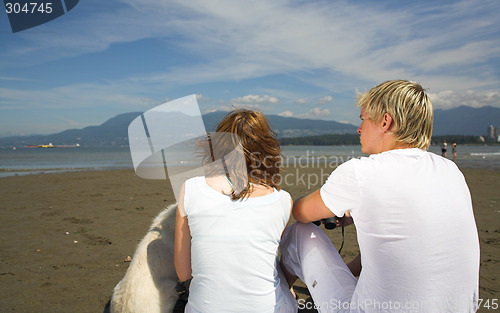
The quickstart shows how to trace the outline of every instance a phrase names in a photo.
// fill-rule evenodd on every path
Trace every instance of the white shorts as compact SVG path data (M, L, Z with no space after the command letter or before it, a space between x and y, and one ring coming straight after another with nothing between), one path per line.
M311 223L306 224L297 222L286 229L281 241L280 247L282 262L288 272L298 277L306 284L314 302L316 307L320 313L331 312L349 312L348 305L343 305L350 303L357 281L325 233L317 226Z

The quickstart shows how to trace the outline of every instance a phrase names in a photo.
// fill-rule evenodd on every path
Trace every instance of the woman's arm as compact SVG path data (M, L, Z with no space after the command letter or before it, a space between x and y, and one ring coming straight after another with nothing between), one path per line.
M192 277L191 260L191 237L188 222L188 217L180 212L185 212L184 207L184 185L182 185L179 195L178 205L176 213L175 233L174 248L174 264L178 278L182 281L186 281Z
M290 212L289 218L285 227L281 235L281 239L282 238L288 224L289 223L293 213L293 199L291 199L291 203Z

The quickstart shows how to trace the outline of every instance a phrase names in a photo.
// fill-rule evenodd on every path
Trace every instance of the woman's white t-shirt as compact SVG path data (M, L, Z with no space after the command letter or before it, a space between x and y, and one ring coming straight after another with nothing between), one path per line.
M343 216L348 209L355 223L362 262L362 271L352 299L353 312L466 312L475 312L474 306L478 297L479 245L469 189L462 174L454 163L437 155L418 149L402 149L390 151L364 158L351 160L341 165L333 172L320 191L323 202L337 216Z
M278 249L282 233L290 217L291 198L288 192L275 190L268 195L235 201L211 188L206 182L205 177L195 177L186 181L185 186L184 208L187 215L191 236L191 257L192 277L188 305L191 312L277 312L284 301L284 291L278 275Z

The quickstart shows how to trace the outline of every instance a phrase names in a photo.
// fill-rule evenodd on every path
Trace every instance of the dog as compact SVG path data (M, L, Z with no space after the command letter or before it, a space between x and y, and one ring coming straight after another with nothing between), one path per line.
M115 287L110 303L110 313L172 313L179 296L177 287L178 279L174 265L174 243L175 219L177 204L173 204L164 209L153 221L149 231L139 244L124 277Z

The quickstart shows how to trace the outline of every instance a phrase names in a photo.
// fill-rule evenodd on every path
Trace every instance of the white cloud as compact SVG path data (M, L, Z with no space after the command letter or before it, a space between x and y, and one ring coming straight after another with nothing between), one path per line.
M278 98L268 95L253 95L248 95L231 99L227 101L219 100L217 105L204 106L203 111L204 113L208 113L218 111L230 111L236 109L246 109L259 111L266 112L272 111L272 106L280 103Z
M338 123L347 124L351 124L352 126L352 123L350 121L342 120L337 122L340 122Z
M0 80L9 81L30 81L30 79L28 78L11 77L10 77L0 76Z
M326 89L347 90L370 87L384 80L399 78L415 80L436 91L452 89L477 88L498 89L499 79L490 64L500 52L497 36L494 31L500 6L493 1L480 6L473 2L464 1L447 5L435 4L431 7L414 5L403 9L400 5L390 9L383 5L352 2L325 3L313 2L294 3L286 1L260 2L221 2L192 1L188 2L172 2L169 9L177 10L184 19L174 18L167 23L174 32L181 32L186 39L176 43L188 51L194 52L203 46L203 57L209 61L193 66L180 66L147 79L171 83L206 82L249 79L278 74L291 74L307 83ZM150 0L133 4L157 11L157 27L164 27L164 6ZM300 75L319 69L323 75ZM363 18L363 23L359 24L359 18Z
M328 116L332 114L331 113L329 109L321 108L316 107L311 109L305 114L300 117L315 119L315 118L319 118L323 119Z
M195 95L198 102L199 101L206 102L210 100L209 98L205 97L201 94L197 94Z
M267 110L257 103L258 104L246 103L222 103L216 106L210 106L204 109L203 111L204 113L208 113L218 111L230 111L238 109L245 109L258 111L262 112Z
M326 117L331 115L331 111L329 109L316 107L311 109L308 112L300 114L297 114L289 110L284 111L278 114L279 115L285 117L308 118L306 119L323 119Z
M483 91L467 90L461 91L448 90L435 93L428 93L434 108L437 109L447 109L459 106L469 106L473 107L492 106L497 106L500 102L500 91Z
M479 5L473 1L461 1L445 5L438 2L431 5L401 4L390 8L377 2L298 2L280 0L243 2L229 1L187 1L121 0L117 8L92 12L85 17L68 21L65 25L71 32L61 30L44 34L34 32L25 35L26 39L37 43L30 49L15 49L15 53L21 56L34 55L49 48L57 55L69 55L103 50L115 43L130 42L150 38L168 38L168 43L181 49L190 55L199 55L204 61L197 64L172 68L167 72L158 72L156 78L163 81L192 82L208 82L261 77L267 75L290 73L320 69L333 72L339 78L370 84L388 79L403 78L421 80L430 76L440 76L432 82L441 82L439 90L447 89L443 83L452 78L455 88L466 88L473 79L473 86L498 86L498 77L493 73L463 73L464 69L496 58L499 52L497 18L500 7L496 1L483 2ZM312 76L307 81L324 86L333 82Z
M220 105L218 106L212 106L202 110L202 114L210 113L218 111L225 111L227 112L236 109L236 107L229 105Z
M294 115L295 114L291 111L289 110L285 110L287 111L284 111L278 114L279 116L286 117L293 117Z
M241 88L241 98L235 93L207 110L243 107L280 112L283 116L318 117L322 118L334 116L347 121L350 117L339 113L355 89L365 90L384 80L400 78L418 81L431 91L431 97L436 108L449 108L461 105L480 106L485 105L500 106L499 96L500 82L498 71L500 1L465 1L419 3L403 1L390 6L382 2L356 1L241 1L121 0L109 1L87 0L64 18L9 37L0 51L0 69L22 67L18 74L3 73L1 78L9 87L0 88L1 111L31 108L84 108L106 106L123 111L141 108L147 109L159 104L165 93L180 90L196 90L205 83L237 83L244 85L247 80L260 81L266 86ZM43 89L26 90L23 80L29 80L29 65L38 64L39 70L51 67L50 61L73 57L76 63L79 55L92 56L121 44L139 45L150 39L189 58L189 62L159 63L155 72L141 72L115 78L113 82L89 79L88 83L73 83L69 74L67 82L43 82L52 85ZM294 81L313 88L306 90L279 80L280 77L292 77ZM218 101L210 93L210 99L200 93L198 97L207 107ZM331 95L314 100L325 94L332 94L336 99L329 109L315 107L334 101ZM266 92L263 88L274 88L275 92ZM274 84L267 84L269 76Z
M321 98L319 98L316 102L317 104L321 104L322 105L333 102L333 97L331 96L325 96Z
M138 95L130 95L129 89L129 85L111 84L106 85L98 84L76 84L68 86L47 89L31 90L0 88L2 103L0 110L42 109L90 108L99 108L104 104L109 108L114 108L122 112L133 109L148 109L161 104L161 102L150 98Z
M261 96L259 95L247 95L245 96L231 99L230 102L234 104L246 104L244 105L251 104L276 104L280 102L277 98L272 96L266 95Z

